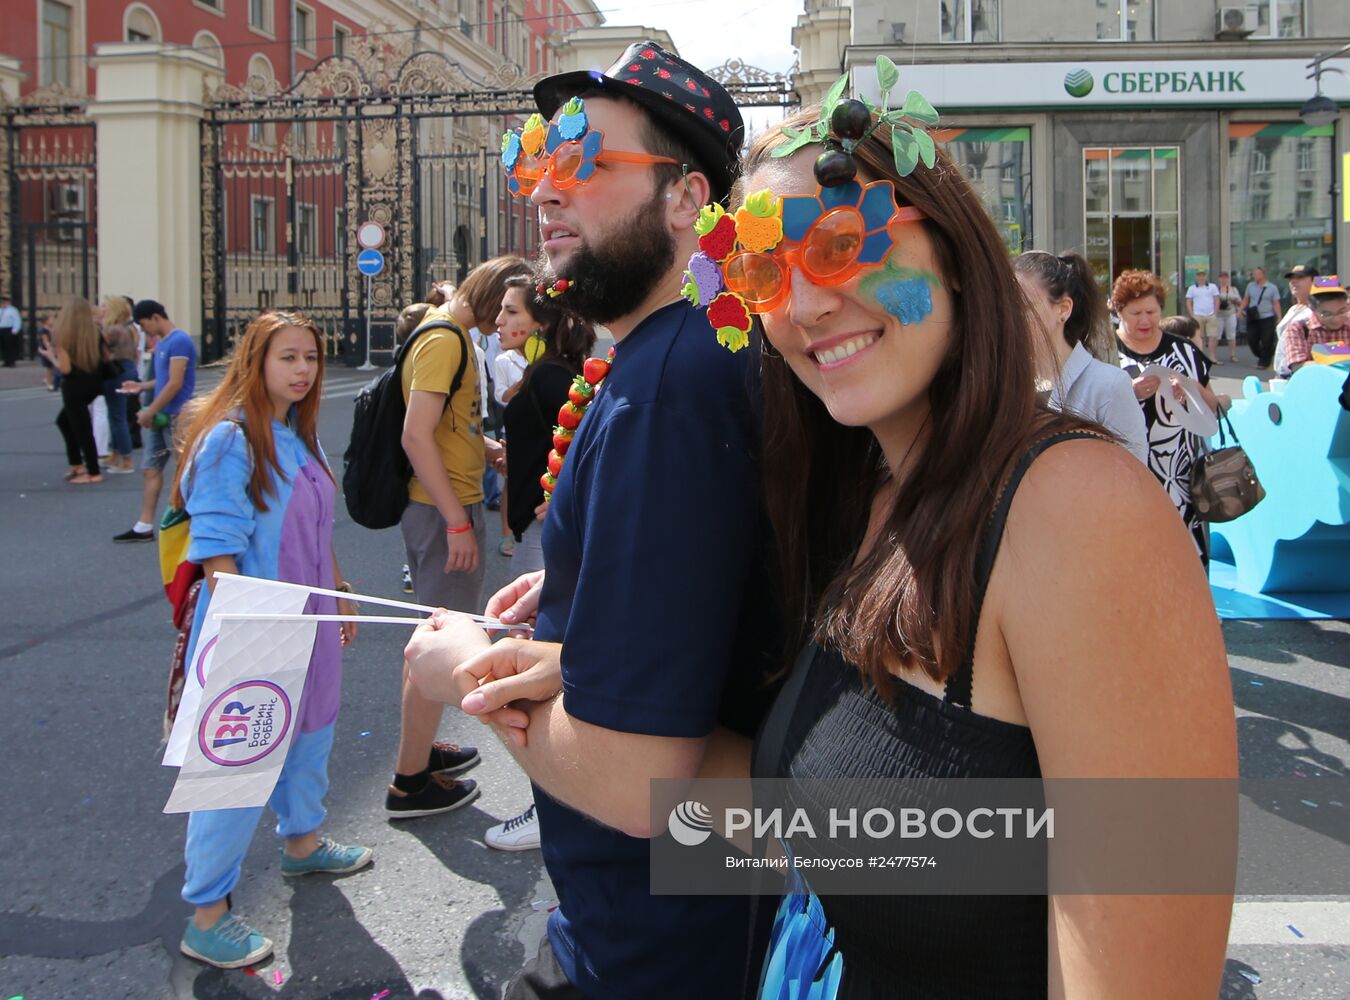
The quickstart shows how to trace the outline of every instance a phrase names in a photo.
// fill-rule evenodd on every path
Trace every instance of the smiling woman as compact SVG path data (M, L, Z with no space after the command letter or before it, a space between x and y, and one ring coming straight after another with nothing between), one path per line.
M1003 778L1233 776L1236 766L1231 700L1212 601L1180 524L1150 475L1094 423L1042 408L1035 397L1033 327L1002 240L963 174L904 113L832 113L803 110L750 145L739 186L745 209L706 217L684 292L707 311L718 340L735 350L756 316L763 331L765 493L777 540L790 639L786 682L747 761L735 748L705 758L705 773L812 780L811 789L845 787L848 779ZM779 910L761 981L760 1000L893 997L898 982L913 996L1031 998L1211 995L1218 989L1230 901L1226 898L991 896L818 896L799 878ZM1167 605L1150 609L1150 628L1141 635L1119 615L1119 593L1146 593L1160 573L1169 581ZM822 846L786 837L790 857L819 856ZM801 799L823 821L832 801L810 792ZM1121 982L1119 968L1147 969L1146 981ZM1131 540L1148 537L1151 558L1142 565ZM927 103L912 94L904 106L926 115ZM1184 681L1165 665L1187 663Z

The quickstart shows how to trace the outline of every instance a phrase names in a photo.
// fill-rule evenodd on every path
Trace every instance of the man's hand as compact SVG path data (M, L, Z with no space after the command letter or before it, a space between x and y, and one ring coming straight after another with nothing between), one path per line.
M549 502L546 498L543 502L535 508L535 521L542 522L546 517L549 505Z
M544 570L524 574L494 594L485 607L485 615L510 624L534 624L536 620L540 595L544 578Z
M148 409L141 409L137 414L137 421L140 427L147 429L151 428L154 420L154 413Z
M430 699L458 705L462 697L454 682L452 669L488 646L488 640L482 628L462 614L439 609L427 621L417 627L404 652L411 681L421 694Z
M446 574L455 572L470 573L475 571L478 565L479 555L475 534L472 530L455 533L447 532L448 557L445 567Z
M547 701L561 692L561 644L517 639L504 639L455 667L453 674L455 686L463 695L460 705L462 710L502 729L506 738L519 747L526 746L529 717L526 711L509 706L518 701L537 702Z

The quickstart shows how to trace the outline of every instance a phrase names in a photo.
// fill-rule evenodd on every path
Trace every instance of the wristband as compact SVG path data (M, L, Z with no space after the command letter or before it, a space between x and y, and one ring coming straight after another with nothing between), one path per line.
M456 535L471 531L473 526L471 521L470 522L458 527L451 527L447 526L446 531L447 534Z

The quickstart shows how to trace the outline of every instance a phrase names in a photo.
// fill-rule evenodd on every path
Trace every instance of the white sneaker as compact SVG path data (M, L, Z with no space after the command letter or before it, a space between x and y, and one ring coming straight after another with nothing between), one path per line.
M498 850L515 852L540 849L540 827L535 811L535 807L532 803L523 813L487 830L484 838L487 845Z

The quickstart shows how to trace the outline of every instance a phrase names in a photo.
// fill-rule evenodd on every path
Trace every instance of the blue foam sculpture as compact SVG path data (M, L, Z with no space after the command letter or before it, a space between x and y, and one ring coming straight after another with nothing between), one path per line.
M1350 414L1340 406L1338 398L1347 377L1346 369L1310 363L1297 370L1280 392L1265 391L1259 379L1251 375L1243 382L1244 399L1235 400L1228 416L1268 495L1251 511L1231 522L1210 526L1213 558L1235 564L1237 589L1248 594L1350 592Z

